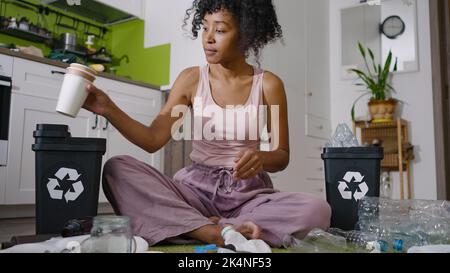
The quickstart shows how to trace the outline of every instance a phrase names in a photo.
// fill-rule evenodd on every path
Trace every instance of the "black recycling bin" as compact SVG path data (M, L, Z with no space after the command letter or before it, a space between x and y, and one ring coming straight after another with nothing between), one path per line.
M36 234L60 234L65 224L68 220L97 215L102 159L106 149L106 139L90 138L72 138L67 125L38 124L33 134L36 143L32 145L32 150L35 151L36 195Z
M330 205L332 210L331 227L339 228L343 230L354 230L358 219L358 203L364 196L379 197L380 187L380 163L384 156L383 147L352 147L350 148L324 148L322 156L325 167L326 195L327 201Z

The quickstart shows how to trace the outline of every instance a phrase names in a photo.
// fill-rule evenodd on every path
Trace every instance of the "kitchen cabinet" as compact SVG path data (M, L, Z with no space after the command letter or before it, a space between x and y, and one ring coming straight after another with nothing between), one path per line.
M152 121L156 118L161 108L163 97L161 91L150 91L150 89L101 78L96 82L96 86L106 92L115 103L132 118L146 125L150 125ZM119 155L129 155L139 160L151 165L159 170L163 170L162 155L164 154L163 149L153 154L147 152L133 144L123 137L118 130L108 123L106 119L101 117L98 125L100 133L100 137L107 139L108 143L105 157L110 158Z
M12 116L9 135L9 147L5 194L5 204L33 204L35 200L35 155L31 147L34 142L33 133L38 123L61 124L66 124L69 126L72 136L81 137L94 137L95 133L91 128L94 116L87 111L82 110L76 119L63 116L55 112L57 100L42 98L27 95L12 93L11 115Z
M121 0L97 0L97 1L108 5L122 11L126 12L135 16L139 18L144 19L144 15L143 13L145 2L145 0L129 0L125 1Z
M13 58L12 58L8 56L0 55L0 75L3 76L8 76L12 75Z
M305 176L305 182L301 185L305 191L323 199L326 198L324 171L324 164L321 158L321 154L326 141L331 137L332 132L331 123L330 102L329 37L329 0L316 0L314 1L305 1L304 15L306 30L306 56L305 63L306 67L305 90L305 130L306 136L304 144L306 152L305 156L306 168L304 172Z
M64 69L18 58L14 58L13 75L13 85L11 105L11 120L10 120L8 165L0 171L0 192L2 196L0 203L9 205L22 204L35 204L35 153L30 149L34 142L33 133L38 123L63 124L69 125L72 137L107 138L107 151L103 159L103 164L110 158L117 155L129 155L146 162L162 171L162 150L151 155L132 144L127 140L103 118L83 109L76 118L71 118L58 114L55 110L63 75L52 71L62 72ZM145 124L150 124L161 108L162 93L159 91L113 80L99 77L94 84L109 94L114 101L130 116ZM100 193L99 202L107 202L102 190Z
M306 135L310 137L322 139L329 139L331 135L331 123L329 119L322 118L314 116L310 114L306 114Z
M330 120L331 115L330 110L330 73L329 69L330 65L329 56L329 0L305 1L306 35L306 86L305 91L306 101L306 113L324 119Z
M16 93L54 100L58 98L61 85L63 81L65 69L49 65L18 58L14 58L12 82L13 86L13 92Z

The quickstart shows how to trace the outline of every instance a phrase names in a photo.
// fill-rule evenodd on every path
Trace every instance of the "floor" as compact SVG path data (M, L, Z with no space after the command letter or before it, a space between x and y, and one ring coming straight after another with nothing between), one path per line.
M31 235L35 234L35 218L19 218L17 219L0 219L0 243L9 241L14 236L18 236Z
M35 218L19 218L17 219L0 219L0 242L9 242L13 236L18 236L35 235ZM159 245L150 248L151 251L155 251L167 253L193 253L195 249L195 245L171 245L163 246ZM273 249L273 253L282 253L287 251L278 249Z

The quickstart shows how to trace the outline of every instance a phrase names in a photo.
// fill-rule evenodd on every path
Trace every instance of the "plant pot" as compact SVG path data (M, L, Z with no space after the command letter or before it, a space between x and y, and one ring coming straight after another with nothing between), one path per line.
M372 120L373 123L377 123L390 122L394 120L394 118L396 111L397 100L393 99L385 100L376 100L373 99L368 102L369 110Z

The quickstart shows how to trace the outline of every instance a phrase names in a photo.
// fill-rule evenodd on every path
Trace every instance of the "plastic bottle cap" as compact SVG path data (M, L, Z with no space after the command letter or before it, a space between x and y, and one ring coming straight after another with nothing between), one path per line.
M229 226L228 226L224 228L223 228L221 232L221 235L224 239L225 234L229 232L230 230L234 230L233 227Z
M403 240L399 239L395 239L393 242L393 249L399 251L403 251Z
M213 244L210 245L195 247L195 253L216 253L218 249L217 245Z

